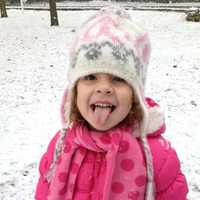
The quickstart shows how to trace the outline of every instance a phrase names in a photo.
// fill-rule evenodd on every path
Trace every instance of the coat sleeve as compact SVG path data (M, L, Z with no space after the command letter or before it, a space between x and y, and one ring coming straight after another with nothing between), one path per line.
M154 169L154 177L156 193L156 200L186 200L187 198L188 188L187 183L185 177L181 171L180 162L177 155L176 151L172 148L169 142L161 136L157 136L157 137L149 139L149 143L152 153Z
M49 184L44 175L48 170L53 160L54 149L56 144L57 139L59 138L60 132L57 132L57 133L50 142L48 146L47 150L43 155L41 158L39 166L39 178L36 189L35 196L35 200L47 200L47 197L49 188Z

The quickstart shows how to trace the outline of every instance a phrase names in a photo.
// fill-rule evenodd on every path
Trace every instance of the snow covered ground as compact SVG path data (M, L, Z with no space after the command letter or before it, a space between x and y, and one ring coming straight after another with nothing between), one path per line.
M79 25L95 11L78 11L58 12L60 27L49 27L49 13L46 11L24 11L23 15L21 11L9 10L8 12L9 18L0 18L0 200L32 200L38 176L38 163L41 155L45 150L50 139L61 126L59 109L62 92L66 82L66 72L68 64L67 54L69 45L74 33L74 29ZM167 132L166 137L170 139L177 151L182 164L182 169L186 175L190 187L189 200L196 200L200 199L200 156L199 152L200 136L200 91L200 42L199 38L200 34L200 23L185 22L185 13L174 13L146 11L130 11L130 13L138 22L143 24L149 30L152 42L152 56L149 68L149 75L147 85L147 94L162 104L166 114Z

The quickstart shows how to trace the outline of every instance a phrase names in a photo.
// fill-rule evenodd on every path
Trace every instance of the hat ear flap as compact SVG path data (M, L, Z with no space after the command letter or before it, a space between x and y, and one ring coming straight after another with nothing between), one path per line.
M67 89L65 89L62 99L61 106L61 121L63 128L68 128L71 123L70 116L72 104L72 102L74 94L73 89L70 89L70 91L67 87Z
M148 108L148 120L146 128L146 132L148 135L151 134L157 134L155 133L159 132L159 134L164 132L165 130L164 113L164 112L157 103L155 103L152 99L148 98L144 99L146 100Z

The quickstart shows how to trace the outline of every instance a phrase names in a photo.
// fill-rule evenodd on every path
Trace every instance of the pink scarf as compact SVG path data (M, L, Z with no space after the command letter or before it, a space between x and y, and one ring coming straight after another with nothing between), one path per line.
M89 150L96 152L105 152L105 162L106 160L105 170L101 170L99 178L99 186L91 200L124 200L128 199L133 200L144 200L145 196L146 180L146 172L145 163L140 145L138 141L133 135L138 135L137 130L132 133L131 129L124 126L110 130L106 132L98 132L89 130L83 124L79 124L69 129L63 142L62 151L56 164L55 172L50 184L48 200L73 200L76 186L75 185L80 168L86 155L86 151Z

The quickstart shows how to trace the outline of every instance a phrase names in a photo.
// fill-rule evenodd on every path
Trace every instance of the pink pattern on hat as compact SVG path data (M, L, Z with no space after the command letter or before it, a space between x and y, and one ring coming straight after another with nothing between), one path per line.
M148 64L150 56L151 48L150 43L146 41L148 41L148 36L149 35L145 34L143 35L138 38L137 39L135 43L136 48L138 51L140 55L141 59L143 63Z
M106 16L104 17L99 19L92 24L88 29L84 35L83 39L88 42L91 42L100 37L104 37L103 36L110 38L114 43L120 42L119 37L114 33L116 33L120 30L116 29L117 24L110 16Z

